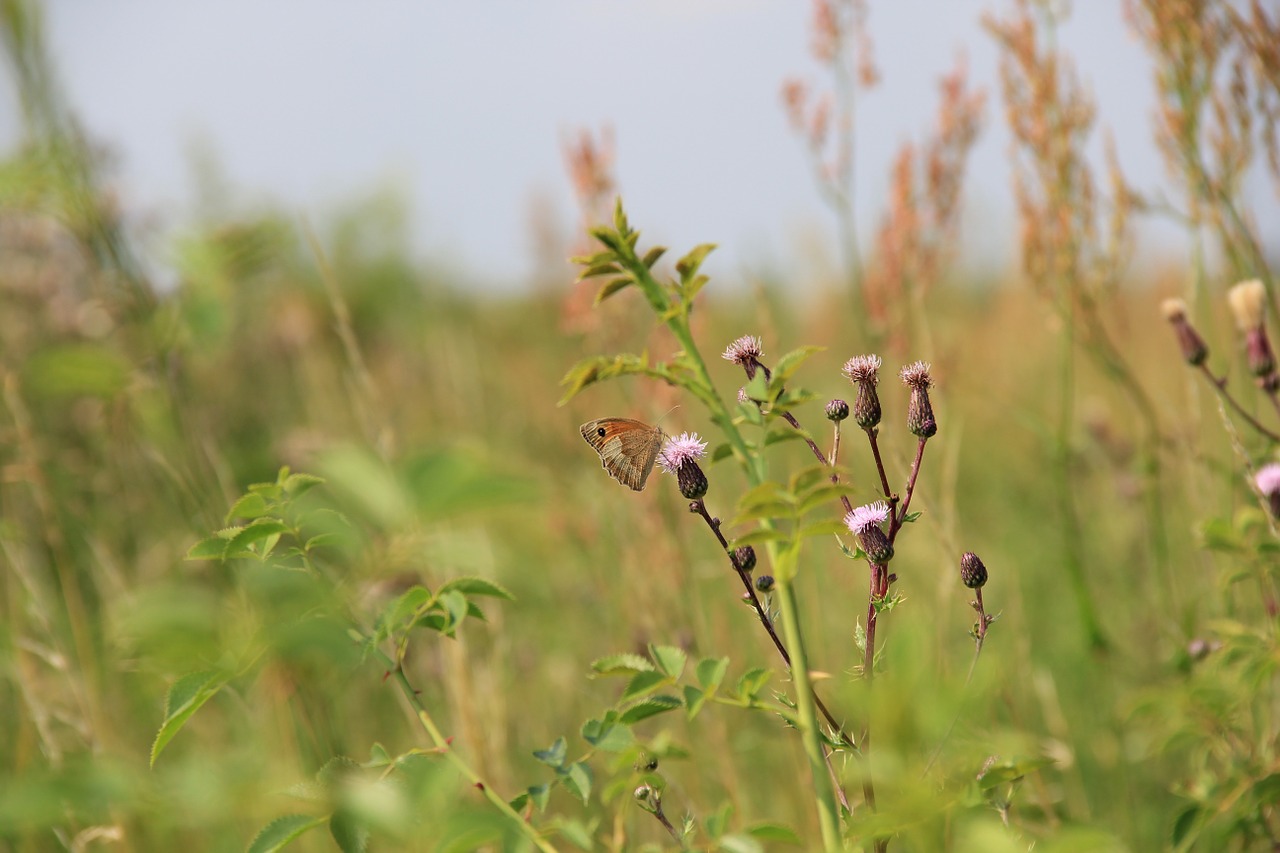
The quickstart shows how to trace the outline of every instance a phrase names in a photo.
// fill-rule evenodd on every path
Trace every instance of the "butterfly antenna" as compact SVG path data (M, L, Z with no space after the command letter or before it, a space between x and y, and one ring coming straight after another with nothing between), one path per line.
M677 409L680 408L680 405L676 405L670 409L662 416L658 420L658 425L660 426L661 421Z

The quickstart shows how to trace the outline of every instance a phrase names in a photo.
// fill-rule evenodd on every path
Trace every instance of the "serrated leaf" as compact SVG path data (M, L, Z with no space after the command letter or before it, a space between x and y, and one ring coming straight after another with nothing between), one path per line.
M311 474L298 472L287 476L281 484L285 492L293 498L300 496L313 488L326 482L324 478Z
M280 535L289 529L281 520L274 518L258 518L239 531L227 544L225 555L227 559L250 553L264 557L270 553ZM251 550L251 545L262 543L258 550Z
M754 699L770 680L772 674L770 670L763 668L754 668L741 675L737 683L736 693L741 699Z
M664 255L667 250L666 247L655 245L648 250L642 259L642 263L648 268L652 268L657 261Z
M607 752L619 752L631 746L635 743L634 733L627 727L607 718L605 721L597 720L590 720L582 726L581 736L596 749Z
M533 752L533 756L541 762L557 769L563 767L567 754L567 743L564 737L559 737L551 746L544 750L537 750Z
M721 657L719 658L705 658L699 661L695 671L696 677L703 690L712 691L719 687L727 671L729 663L729 657Z
M469 610L469 600L460 592L456 590L438 594L437 598L449 616L449 625L450 629L454 628L465 620Z
M247 849L247 853L276 853L306 832L323 824L327 818L305 815L288 815L276 819L266 825L253 839Z
M266 514L268 510L268 504L261 494L251 493L242 496L235 502L225 516L225 523L230 524L232 520L237 518L254 519Z
M629 675L634 673L654 671L655 667L651 661L639 655L628 653L622 653L598 659L591 664L592 672L597 676Z
M455 590L469 596L476 595L502 598L512 602L516 600L514 595L498 583L474 576L467 576L453 579L442 585L439 590L441 594L447 591Z
M193 561L198 560L222 560L227 546L226 540L216 536L200 540L189 549L184 559Z
M349 812L340 809L332 815L329 821L329 832L342 853L365 853L370 835L368 828L357 818Z
M207 670L182 676L172 685L166 697L165 717L151 748L150 763L152 767L165 747L199 708L220 691L227 681L227 674L214 670Z
M393 630L410 620L432 601L432 594L424 586L413 586L385 606L377 622L380 631L388 631Z
M630 725L653 716L667 712L682 706L682 702L679 698L668 695L659 695L645 700L629 708L620 715L620 722Z
M622 694L622 700L626 701L649 693L671 680L667 675L657 671L636 673L628 683Z
M651 656L661 671L673 679L678 679L682 673L687 661L687 654L678 647L662 645L651 645L649 649Z
M581 762L576 762L566 769L562 778L562 782L568 791L580 799L585 806L588 802L593 784L593 775L589 766Z
M594 304L598 305L610 297L634 283L633 279L626 277L611 280L600 287L594 299Z

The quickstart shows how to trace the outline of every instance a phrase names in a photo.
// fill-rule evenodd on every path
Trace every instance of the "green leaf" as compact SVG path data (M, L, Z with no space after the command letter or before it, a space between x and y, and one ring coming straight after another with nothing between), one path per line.
M622 269L617 264L615 260L609 260L609 261L588 267L579 273L578 280L580 282L587 279L605 275L614 275L622 273Z
M685 705L687 709L687 716L691 721L701 709L707 698L707 694L702 690L691 685L684 685L682 692Z
M607 299L634 283L633 279L626 277L613 279L601 286L597 292L593 304L598 305Z
M638 374L651 374L657 372L655 368L650 367L647 354L637 355L624 353L611 358L604 356L594 356L583 359L570 368L559 383L567 389L557 405L563 405L591 384L618 376Z
M803 842L799 835L791 828L781 824L759 823L746 827L745 832L753 837L763 840L780 842L803 847Z
M634 733L626 726L618 723L608 716L605 721L597 720L590 720L582 726L581 736L596 749L607 752L620 752L632 746L635 742Z
M576 762L568 767L564 772L562 781L568 791L580 799L585 806L588 802L593 782L593 776L589 766L582 762Z
M266 825L253 839L247 849L247 853L276 853L306 832L324 823L327 818L296 814L280 817Z
M215 670L207 670L182 676L174 683L167 694L164 720L153 743L150 756L150 763L153 767L159 754L198 709L220 691L229 678L225 673Z
M712 691L719 687L727 671L729 663L729 657L721 657L719 658L705 658L698 662L695 672L697 680L704 690Z
M695 246L676 263L676 269L683 281L688 282L701 266L708 254L716 248L715 244L707 243Z
M448 614L450 631L465 620L469 610L469 602L465 595L455 590L438 594L437 599Z
M227 544L225 539L216 536L200 540L189 549L184 559L189 560L222 560Z
M441 594L451 590L455 590L469 596L474 595L496 597L515 602L515 596L504 587L492 581L477 577L468 576L453 579L442 585L439 590Z
M902 519L902 523L912 523L918 520L923 515L922 511L908 512Z
M225 523L230 524L235 518L255 519L266 514L268 510L267 501L258 493L245 494L235 502L225 516Z
M652 268L657 261L667 251L666 247L658 246L655 245L648 250L642 259L642 263L648 268Z
M537 809L541 812L545 812L549 799L552 785L545 783L534 786L530 786L526 791Z
M255 556L264 557L270 554L281 534L287 531L288 527L277 518L257 518L244 527L227 543L224 558L230 559L251 554ZM251 547L260 542L260 547L256 549Z
M368 828L352 814L344 810L339 810L332 815L329 821L329 827L330 833L342 853L362 853L366 851L370 834Z
M781 357L773 370L770 385L771 389L775 387L780 388L796 373L805 360L815 353L823 351L826 347L810 346L805 346L787 353Z
M757 371L756 375L748 381L745 387L745 393L750 400L759 401L764 401L768 399L769 395L768 384L764 377L763 371Z
M673 679L678 679L682 673L687 661L687 655L682 649L673 646L651 645L649 650L651 656L659 668L668 676Z
M841 498L851 494L852 488L847 484L840 483L834 484L829 483L812 490L803 497L798 505L797 514L803 516L822 506L825 506L833 502L839 502Z
M668 676L660 672L653 671L636 673L628 683L621 697L623 702L651 692L671 680Z
M653 716L671 711L682 706L682 701L677 697L666 695L659 695L645 700L627 709L620 717L620 722L630 725Z
M790 441L802 440L806 437L804 433L789 427L786 429L772 430L765 436L764 445L769 446L780 443Z
M771 670L763 668L754 668L744 673L738 680L736 691L738 697L745 700L755 699L763 688L767 685L772 676Z
M533 752L533 756L539 761L552 767L558 769L563 767L567 754L567 743L564 737L559 737L551 746L544 750L538 750Z
M655 667L651 661L639 655L626 653L599 658L590 665L595 676L604 676L629 675L634 673L654 671Z
M699 292L709 281L709 277L705 275L697 275L688 281L684 288L682 296L685 304L691 304Z
M620 195L615 200L614 214L613 218L614 222L614 227L621 236L630 233L629 224Z
M715 447L710 455L710 461L714 463L729 457L733 454L733 449L731 445L727 443L721 443Z
M282 483L284 490L292 498L298 497L315 487L325 483L324 478L306 473L294 473L285 477Z
M708 835L713 839L718 839L727 831L733 812L733 808L731 802L724 802L718 810L707 817L705 823Z

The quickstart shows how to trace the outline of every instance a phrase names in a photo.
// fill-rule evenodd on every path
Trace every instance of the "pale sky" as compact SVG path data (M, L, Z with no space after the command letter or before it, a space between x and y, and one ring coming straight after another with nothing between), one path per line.
M48 6L52 41L62 80L86 126L119 155L119 188L127 205L154 221L180 225L195 193L193 151L213 156L240 203L269 200L313 220L379 187L395 187L409 203L416 253L468 270L470 280L517 288L532 278L531 197L550 197L566 230L576 222L559 142L575 128L612 125L617 142L617 172L631 218L653 240L678 249L705 241L721 244L706 271L734 279L764 268L776 273L811 251L830 221L779 102L780 85L789 75L824 82L808 51L809 3L796 0L477 0L473 2L290 0L177 3L160 0L52 0ZM985 130L970 162L963 239L977 257L1008 258L1014 229L996 51L978 22L984 9L1007 9L1006 0L871 0L870 27L883 82L859 104L858 208L868 231L885 203L888 165L901 142L922 137L937 110L937 80L963 51L973 80L989 90ZM1152 85L1149 62L1112 0L1081 0L1059 37L1097 96L1101 124L1114 132L1122 165L1139 189L1161 189L1165 175L1151 136ZM1276 194L1263 184L1258 212L1273 246L1278 238ZM0 104L0 133L12 140L17 120L11 97ZM1176 234L1168 227L1150 236L1154 246Z

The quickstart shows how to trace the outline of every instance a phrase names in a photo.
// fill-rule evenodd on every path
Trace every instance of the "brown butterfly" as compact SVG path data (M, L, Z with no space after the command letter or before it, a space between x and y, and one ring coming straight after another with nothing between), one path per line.
M615 479L636 491L643 489L654 465L665 434L660 428L636 420L621 418L602 418L583 424L580 428L581 435L599 455L604 469Z

